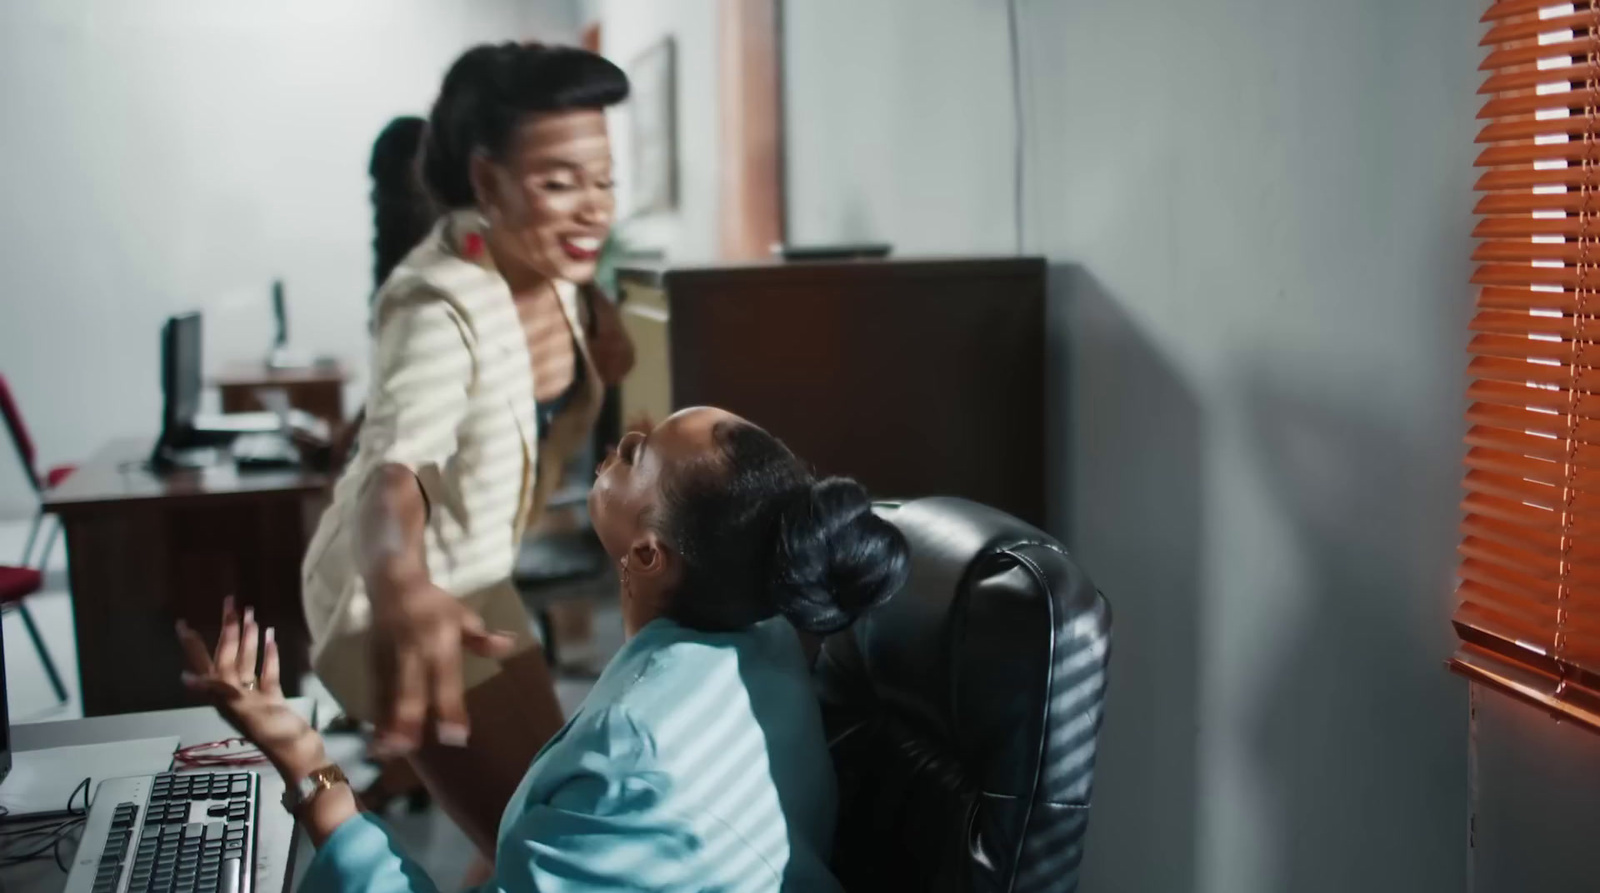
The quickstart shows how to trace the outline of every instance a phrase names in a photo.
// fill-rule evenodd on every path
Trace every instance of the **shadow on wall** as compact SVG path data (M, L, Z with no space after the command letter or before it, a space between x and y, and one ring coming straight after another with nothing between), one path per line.
M1275 840L1268 857L1276 867L1265 890L1316 893L1320 891L1438 889L1439 865L1466 864L1466 819L1439 828L1440 803L1465 797L1465 709L1457 722L1442 722L1437 706L1451 704L1450 689L1461 685L1442 668L1449 641L1437 603L1448 599L1448 571L1433 579L1415 560L1424 532L1438 529L1441 507L1449 511L1454 466L1441 472L1402 431L1385 426L1368 407L1313 398L1265 368L1246 376L1250 430L1257 449L1252 460L1300 552L1303 609L1261 677L1263 694L1245 731ZM1420 644L1439 641L1438 654Z
M1195 889L1198 795L1197 761L1201 483L1201 422L1195 398L1166 360L1092 274L1072 264L1050 268L1049 379L1053 384L1047 433L1054 468L1052 525L1110 601L1114 616L1105 723L1099 748L1082 883L1084 891L1157 890L1179 893Z

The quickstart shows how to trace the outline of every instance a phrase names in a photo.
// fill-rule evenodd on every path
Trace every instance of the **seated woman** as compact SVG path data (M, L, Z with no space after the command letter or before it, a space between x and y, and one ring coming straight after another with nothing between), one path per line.
M828 867L836 806L834 775L808 673L816 637L840 630L901 587L907 572L907 545L898 530L872 513L865 490L846 479L814 480L788 448L764 430L721 410L702 408L678 412L648 434L631 433L602 467L589 498L595 530L620 571L622 612L628 640L577 712L533 761L501 821L491 888L507 891L674 890L838 890ZM360 813L342 774L328 764L320 737L287 706L278 684L278 660L271 628L265 632L259 679L256 675L258 630L227 605L215 654L180 623L192 689L206 693L239 732L257 744L300 798L294 807L319 851L303 883L306 891L435 891L434 885L396 846L375 818Z

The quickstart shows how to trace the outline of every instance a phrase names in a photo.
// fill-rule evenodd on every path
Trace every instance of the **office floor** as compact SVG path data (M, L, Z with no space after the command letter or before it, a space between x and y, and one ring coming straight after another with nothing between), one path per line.
M10 721L14 724L81 718L74 632L63 542L59 539L46 572L45 590L27 601L69 693L69 703L57 705L42 666L26 635L21 618L14 613L4 615L5 666ZM472 858L471 848L463 835L435 805L418 814L408 814L398 804L385 817L412 857L416 857L442 889L456 889ZM589 666L601 666L622 642L621 619L613 603L595 607L593 638L582 646L569 649L563 659ZM329 736L329 750L358 787L370 781L377 771L362 759L364 743L357 735ZM0 561L14 561L21 555L29 524L25 520L0 520ZM565 711L570 714L587 694L591 684L586 678L558 678L557 691ZM338 706L313 677L306 681L305 692L318 700L318 711L324 722L338 714Z

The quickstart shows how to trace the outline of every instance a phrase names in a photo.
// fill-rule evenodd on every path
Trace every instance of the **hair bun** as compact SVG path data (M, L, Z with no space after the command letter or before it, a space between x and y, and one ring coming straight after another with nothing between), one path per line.
M828 478L797 491L780 512L777 553L772 584L775 607L801 630L825 635L845 628L865 611L887 600L904 584L908 571L908 545L898 528L874 514L869 496L859 483L845 478Z

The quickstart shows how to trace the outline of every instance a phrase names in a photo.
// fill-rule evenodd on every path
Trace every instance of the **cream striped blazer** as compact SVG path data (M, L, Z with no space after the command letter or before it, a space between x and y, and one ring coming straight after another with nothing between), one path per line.
M582 337L576 339L587 372L582 389L550 427L541 457L536 428L533 372L525 338L509 288L494 268L462 258L455 247L480 223L472 212L446 215L430 235L395 269L376 297L371 385L356 455L335 486L332 502L321 518L302 566L303 596L317 673L351 716L372 718L368 638L370 608L355 557L353 529L362 487L377 467L394 462L414 472L430 505L424 540L430 577L435 585L471 602L491 626L518 634L523 648L531 641L528 619L509 580L524 528L555 484L565 455L582 442L597 416L603 392ZM468 656L464 668L468 688L497 672L496 663ZM582 333L574 286L563 282L558 291L574 332Z

